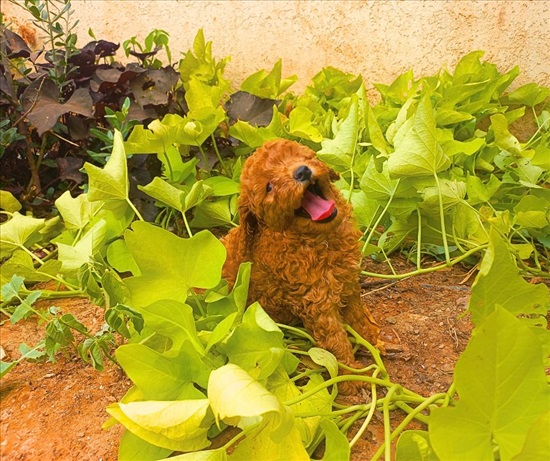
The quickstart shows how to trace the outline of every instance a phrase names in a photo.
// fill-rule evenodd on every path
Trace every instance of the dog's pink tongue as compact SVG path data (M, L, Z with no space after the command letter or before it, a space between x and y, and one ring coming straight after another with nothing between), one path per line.
M327 218L331 216L333 212L336 205L333 200L326 200L306 190L303 197L302 202L302 206L308 213L313 221L319 221Z

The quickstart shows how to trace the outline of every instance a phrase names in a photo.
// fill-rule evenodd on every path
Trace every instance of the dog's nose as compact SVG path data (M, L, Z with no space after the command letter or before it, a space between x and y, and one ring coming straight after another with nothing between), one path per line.
M312 171L308 166L302 165L301 165L294 171L293 175L294 179L301 182L305 182L310 180L312 176Z

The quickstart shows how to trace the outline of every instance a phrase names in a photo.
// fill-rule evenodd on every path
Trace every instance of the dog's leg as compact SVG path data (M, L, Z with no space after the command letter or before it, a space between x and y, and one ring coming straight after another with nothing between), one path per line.
M383 353L385 352L383 342L380 338L380 328L367 307L362 301L359 293L353 295L348 299L348 303L343 313L344 321L348 324L366 340L377 348Z
M352 368L361 368L364 366L355 360L352 347L339 314L331 312L321 314L314 318L302 318L304 326L313 336L316 342L316 346L328 350L336 357L338 361ZM338 388L341 393L347 395L360 392L362 385L360 382L350 382L339 383ZM350 374L346 370L342 374Z

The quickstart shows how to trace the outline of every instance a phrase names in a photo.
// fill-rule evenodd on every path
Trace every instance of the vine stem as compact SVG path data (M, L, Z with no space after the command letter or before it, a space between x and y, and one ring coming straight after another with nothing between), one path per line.
M437 187L438 191L438 195L440 218L440 223L442 232L442 236L445 254L446 263L447 267L450 267L451 261L446 231L445 226L445 217L443 205L443 200L439 178L435 172L434 177Z
M211 139L213 144L214 150L219 161L222 167L228 175L229 174L231 173L225 164L222 158L217 145L214 134L211 134Z
M385 430L387 437L385 437L385 441L373 456L371 461L377 461L384 451L387 461L388 459L388 453L391 447L391 443L415 417L431 405L443 398L448 394L444 393L438 393L427 398L410 413L402 421L393 432L389 433L390 428L389 423L389 414L388 417L388 422L387 426L385 417ZM387 398L390 396L391 388L386 397Z
M182 212L182 215L185 227L186 227L186 230L189 237L193 237L193 234L191 230L190 226L188 222L188 220L185 214L185 212Z
M392 279L397 280L417 275L430 273L433 272L451 267L463 261L472 255L487 248L489 244L484 244L478 246L459 256L451 260L449 264L445 263L434 266L428 268L418 269L417 270L401 274L391 275L393 274L382 274L365 271L360 272L362 275L376 278L387 279Z
M367 428L373 416L376 409L377 402L378 400L377 396L376 385L371 384L371 406L367 415L360 428L353 438L349 444L351 449L363 435ZM377 377L376 376L381 369L377 369L373 374L373 377Z
M129 197L126 197L126 200L140 221L144 222L144 219L138 210L132 202Z

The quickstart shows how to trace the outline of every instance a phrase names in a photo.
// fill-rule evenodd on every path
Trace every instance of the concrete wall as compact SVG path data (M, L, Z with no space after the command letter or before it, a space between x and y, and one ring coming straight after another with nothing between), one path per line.
M550 1L464 1L458 0L380 1L251 1L201 1L73 0L75 15L80 21L78 28L79 44L84 45L88 41L87 32L91 27L97 37L120 43L134 35L141 39L154 28L166 30L171 36L170 44L174 58L179 59L179 52L188 50L198 29L203 27L207 41L212 39L214 54L218 57L232 56L225 73L237 88L245 77L262 68L270 69L278 58L283 58L283 75L297 74L300 80L292 88L297 91L303 89L313 75L326 66L333 66L352 73L361 73L369 87L372 82L390 83L398 74L412 68L417 76L432 74L442 67L451 69L466 52L479 49L486 51L485 59L495 63L502 72L518 64L522 72L515 85L532 82L550 86ZM15 28L32 25L21 9L5 0L1 0L2 11Z

